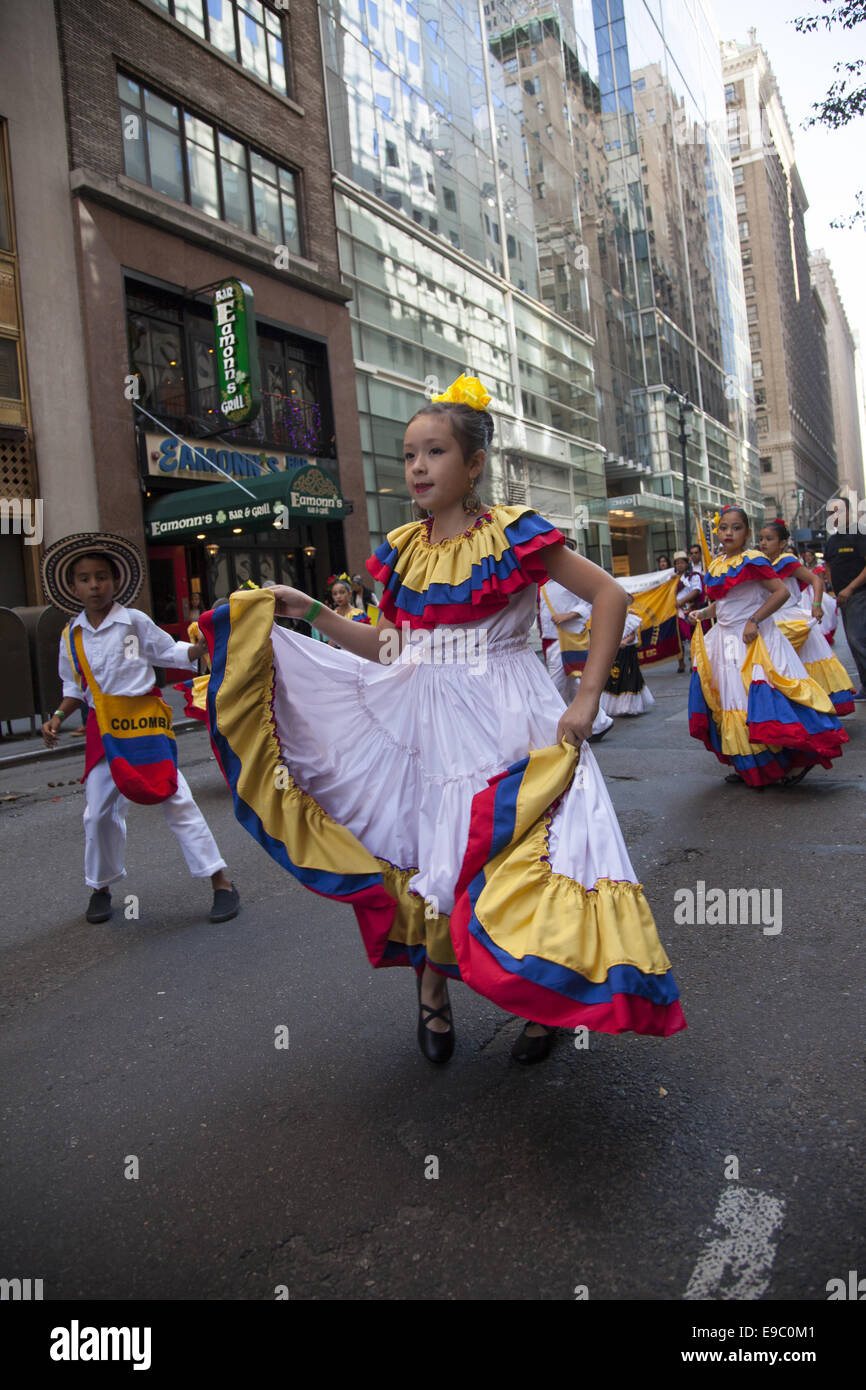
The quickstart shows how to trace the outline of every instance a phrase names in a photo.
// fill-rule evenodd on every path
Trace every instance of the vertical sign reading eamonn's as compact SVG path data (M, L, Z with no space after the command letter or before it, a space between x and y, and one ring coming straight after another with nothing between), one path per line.
M233 278L222 283L215 288L214 306L215 350L220 398L220 412L233 424L241 425L254 420L260 408L261 400L253 293L249 286Z

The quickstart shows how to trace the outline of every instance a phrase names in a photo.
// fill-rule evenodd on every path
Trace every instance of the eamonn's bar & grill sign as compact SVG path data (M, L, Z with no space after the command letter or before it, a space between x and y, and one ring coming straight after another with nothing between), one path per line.
M261 403L253 293L248 285L232 278L216 287L214 297L215 355L220 399L220 411L232 425L247 424L257 416Z

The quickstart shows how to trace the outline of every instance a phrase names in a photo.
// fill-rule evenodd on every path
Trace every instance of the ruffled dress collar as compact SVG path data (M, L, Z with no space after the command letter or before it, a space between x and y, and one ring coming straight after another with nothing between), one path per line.
M713 601L723 597L739 584L759 582L777 577L777 572L762 551L750 548L730 556L722 555L715 557L711 562L705 577L706 590L709 600Z
M507 606L511 597L532 584L543 583L548 579L544 551L565 541L560 531L537 513L525 507L495 506L483 514L463 534L437 542L430 541L430 520L409 523L392 531L366 564L371 576L385 586L379 609L394 624L430 629L440 624L456 625L474 623Z

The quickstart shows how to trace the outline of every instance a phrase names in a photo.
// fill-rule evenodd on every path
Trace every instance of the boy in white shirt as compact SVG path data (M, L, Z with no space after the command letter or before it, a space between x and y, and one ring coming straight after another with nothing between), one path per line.
M62 703L41 729L47 745L54 747L62 721L73 710L83 706L89 709L85 769L85 880L92 892L85 919L93 923L108 921L112 914L110 885L125 876L126 812L128 802L114 779L119 775L117 762L106 754L97 720L92 681L100 697L141 697L155 691L154 665L194 668L197 660L207 653L203 638L196 644L176 642L144 613L124 605L138 594L143 580L143 563L137 548L121 537L104 534L70 536L50 547L43 558L43 583L53 604L74 615L60 642L59 670L63 686ZM176 835L193 878L210 878L214 896L209 920L222 923L237 916L240 895L225 873L226 864L182 774L176 768L176 753L166 738L158 744L172 755L142 769L144 777L153 772L154 792L134 799L161 804L167 823ZM83 679L78 668L82 655L91 680Z

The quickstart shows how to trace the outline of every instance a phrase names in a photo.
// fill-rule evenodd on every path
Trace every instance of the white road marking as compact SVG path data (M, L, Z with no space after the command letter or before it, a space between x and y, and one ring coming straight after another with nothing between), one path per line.
M732 1183L724 1189L716 1207L714 1222L729 1233L727 1237L712 1238L699 1256L683 1297L687 1300L758 1300L769 1286L780 1226L784 1216L784 1202L763 1192Z

